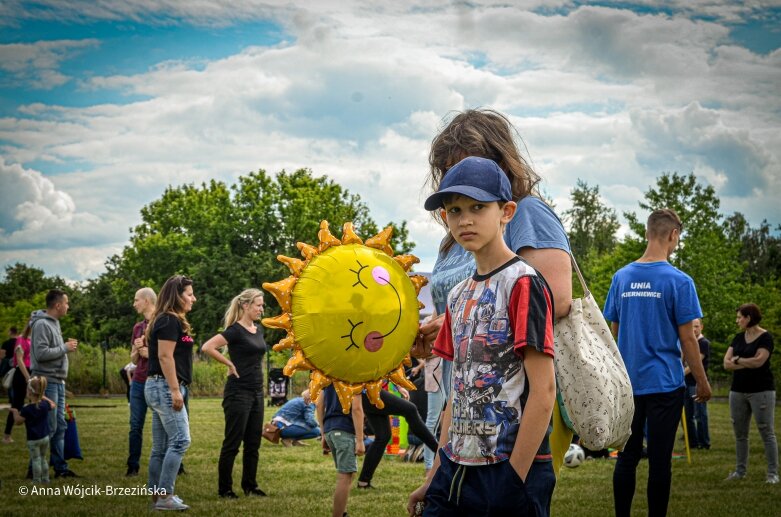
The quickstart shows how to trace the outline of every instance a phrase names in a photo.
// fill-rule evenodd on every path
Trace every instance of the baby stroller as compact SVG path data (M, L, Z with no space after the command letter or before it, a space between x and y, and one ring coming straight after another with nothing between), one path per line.
M268 373L268 391L270 399L267 404L269 406L282 406L288 399L288 394L290 386L290 379L283 374L282 368L271 368Z

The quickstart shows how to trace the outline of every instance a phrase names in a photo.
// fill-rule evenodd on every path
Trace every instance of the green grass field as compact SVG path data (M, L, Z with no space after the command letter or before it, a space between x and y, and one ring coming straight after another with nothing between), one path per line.
M201 515L236 514L283 516L329 516L335 474L331 457L323 456L315 441L308 447L287 448L263 441L258 477L259 484L271 497L227 501L217 498L217 463L224 424L220 398L200 398L191 400L191 428L193 443L185 458L188 475L179 478L176 491L192 508L190 512ZM711 451L694 451L691 465L684 459L673 460L673 482L669 516L732 516L741 514L748 517L781 515L781 485L765 485L765 457L756 429L752 429L749 474L746 480L735 483L723 482L734 464L734 445L726 401L710 403L712 446ZM69 480L53 480L50 486L62 489L65 485L134 487L144 484L151 437L149 419L146 426L141 478L124 478L127 450L128 408L124 398L101 399L80 397L69 399L76 412L84 460L72 460L70 467L82 477ZM4 515L137 515L148 510L148 498L137 496L20 496L20 487L31 487L23 482L28 457L22 427L14 430L15 444L0 445L0 477L2 481L0 511ZM575 469L563 468L553 499L553 513L557 516L604 516L612 514L612 484L613 460L592 460ZM423 479L423 464L407 464L386 456L372 483L378 487L370 492L353 489L347 509L352 517L388 517L405 515L406 497ZM645 487L647 464L643 461L638 470L638 488L634 508L637 515L646 514ZM234 471L234 483L238 494L241 463L240 453ZM676 450L683 453L683 441L678 441ZM781 410L776 409L776 422L781 421ZM267 408L266 420L270 419L273 408Z

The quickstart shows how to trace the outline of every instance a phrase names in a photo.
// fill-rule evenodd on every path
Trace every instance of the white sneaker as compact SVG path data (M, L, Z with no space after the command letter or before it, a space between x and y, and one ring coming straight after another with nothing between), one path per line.
M738 474L738 472L734 471L729 474L725 479L725 481L735 481L743 479L745 475Z
M158 499L154 507L155 510L170 511L181 511L188 510L189 506L183 503L178 497L174 496L163 498Z
M767 476L766 481L767 484L778 484L779 482L779 476L777 475L772 475L772 474Z

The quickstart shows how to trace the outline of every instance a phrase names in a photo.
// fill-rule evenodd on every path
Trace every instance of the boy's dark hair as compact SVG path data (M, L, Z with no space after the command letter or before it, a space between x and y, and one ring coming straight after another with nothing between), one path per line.
M665 208L656 210L649 215L646 227L648 239L652 239L665 238L669 235L671 231L676 229L681 233L683 226L680 218L674 210Z
M740 306L737 310L741 315L745 317L749 317L749 322L748 327L753 327L759 324L762 318L761 312L759 308L756 304L752 303L748 303Z
M9 332L13 334L18 334L18 330L16 326L12 326L10 327L9 328Z
M47 309L51 309L55 307L57 303L58 303L66 296L65 292L59 289L52 289L48 291L45 300Z

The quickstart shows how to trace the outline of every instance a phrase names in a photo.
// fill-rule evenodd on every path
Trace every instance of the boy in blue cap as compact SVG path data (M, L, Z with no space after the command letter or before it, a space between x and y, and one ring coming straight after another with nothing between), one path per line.
M454 287L449 294L445 320L434 346L434 353L453 362L451 397L442 418L441 449L425 483L410 495L408 506L410 514L420 514L422 502L426 504L422 515L548 515L555 478L551 465L547 434L555 398L555 378L553 362L553 297L544 279L506 245L503 236L504 227L514 216L516 208L507 176L494 161L477 157L467 157L449 169L438 190L424 202L427 210L440 209L455 240L475 257L476 270L472 276Z

